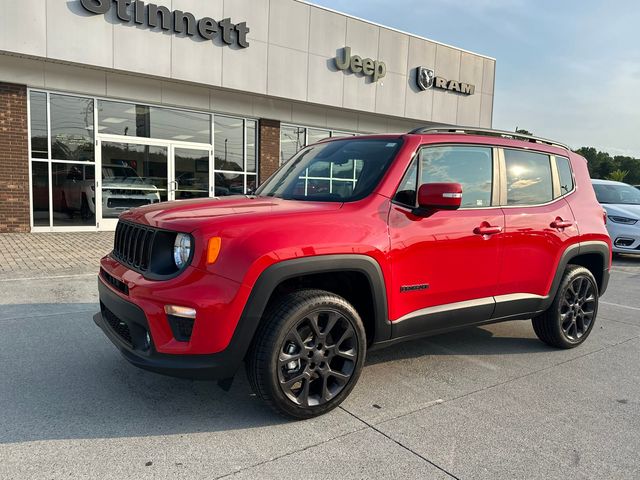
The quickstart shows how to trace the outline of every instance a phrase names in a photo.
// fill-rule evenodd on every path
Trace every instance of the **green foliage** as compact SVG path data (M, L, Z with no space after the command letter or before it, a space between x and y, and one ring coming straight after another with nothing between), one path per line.
M606 179L620 182L624 182L625 178L629 175L629 171L625 170L626 171L620 170L619 169L610 173Z
M592 147L583 147L575 151L579 154L586 158L588 162L588 167L592 178L603 179L613 179L635 185L640 184L640 159L627 156L617 156L611 157L608 153L599 151Z

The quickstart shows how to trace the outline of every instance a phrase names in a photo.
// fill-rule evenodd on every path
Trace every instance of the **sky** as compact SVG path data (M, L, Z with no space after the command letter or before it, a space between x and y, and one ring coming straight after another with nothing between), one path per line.
M573 147L592 146L615 155L630 155L640 158L640 0L601 1L595 0L371 0L313 0L313 3L440 42L492 57L497 60L493 128L508 130L523 128L539 136L555 139Z

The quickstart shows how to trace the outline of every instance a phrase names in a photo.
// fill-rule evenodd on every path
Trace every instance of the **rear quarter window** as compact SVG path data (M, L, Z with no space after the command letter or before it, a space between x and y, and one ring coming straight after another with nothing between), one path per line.
M560 185L560 191L558 196L562 196L567 194L574 190L574 181L570 162L568 158L556 156L556 162Z

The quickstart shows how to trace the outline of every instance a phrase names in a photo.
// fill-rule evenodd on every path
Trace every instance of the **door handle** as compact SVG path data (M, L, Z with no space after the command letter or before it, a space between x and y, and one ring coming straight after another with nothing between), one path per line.
M484 223L474 229L473 233L477 235L492 235L497 234L502 232L503 228L500 226L492 226L486 222L482 222Z
M551 228L557 229L561 229L568 228L574 225L574 221L566 221L559 217L557 217L550 225Z

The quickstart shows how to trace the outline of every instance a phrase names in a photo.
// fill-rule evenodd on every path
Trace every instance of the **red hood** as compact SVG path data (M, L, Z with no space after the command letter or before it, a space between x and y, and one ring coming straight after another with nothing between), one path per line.
M256 215L265 214L272 215L311 212L328 211L340 209L343 203L335 202L318 202L283 200L278 198L234 196L222 199L213 198L173 201L136 208L121 215L121 219L169 230L188 232L195 230L212 219L234 215Z

